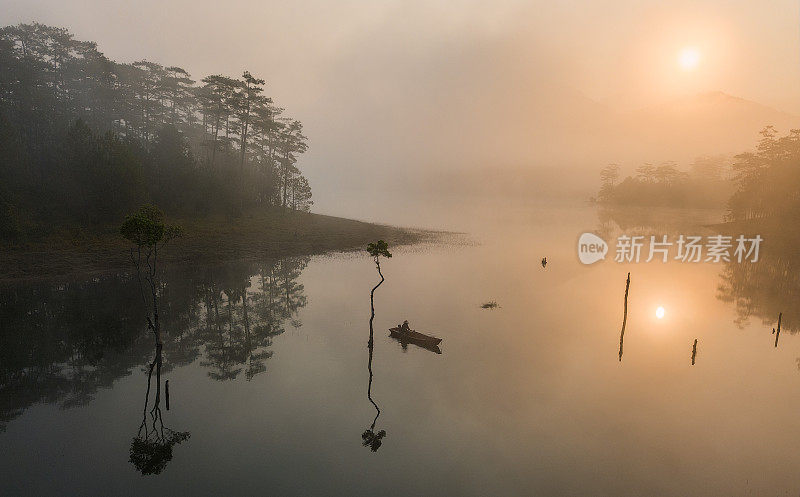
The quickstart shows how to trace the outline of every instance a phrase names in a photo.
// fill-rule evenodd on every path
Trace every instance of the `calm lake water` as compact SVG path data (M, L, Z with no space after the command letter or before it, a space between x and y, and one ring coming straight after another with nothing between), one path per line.
M800 490L800 381L797 319L798 285L793 256L770 250L768 239L758 264L616 263L612 258L587 267L578 262L575 246L580 233L706 234L699 225L719 219L719 213L678 211L601 213L593 206L503 205L447 210L426 219L429 225L468 232L434 244L393 248L394 257L381 263L386 282L376 291L372 395L381 415L367 397L370 290L379 277L365 252L168 270L161 302L165 340L161 381L169 380L170 410L160 392L160 418L151 416L157 386L154 373L148 397L147 365L154 359L154 340L143 324L145 312L136 278L124 275L8 286L0 289L0 495L437 495L738 496L797 495ZM410 344L406 349L388 336L388 329L405 319L418 330L443 338L440 355ZM617 361L626 272L631 276L624 357ZM386 431L376 452L362 445L362 433L374 423L373 432ZM778 349L772 333L780 311L784 313ZM696 366L690 362L693 339L699 339ZM501 308L485 311L479 305L495 299ZM663 320L654 315L659 305L666 311Z

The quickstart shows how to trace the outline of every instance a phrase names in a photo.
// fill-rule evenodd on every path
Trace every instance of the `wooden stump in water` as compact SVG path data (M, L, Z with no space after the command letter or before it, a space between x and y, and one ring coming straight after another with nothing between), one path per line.
M696 339L694 339L693 348L692 347L691 364L695 366L695 362L697 350L697 346L698 340Z
M624 335L626 324L627 318L628 298L630 282L630 272L628 272L627 276L625 293L624 298L624 313L622 326L620 335L619 352L619 361L621 361L623 354L623 345Z

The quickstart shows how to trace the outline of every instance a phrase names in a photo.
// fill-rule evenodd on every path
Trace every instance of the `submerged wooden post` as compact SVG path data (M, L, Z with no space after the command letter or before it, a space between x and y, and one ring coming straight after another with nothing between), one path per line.
M170 407L169 394L169 380L165 380L165 399L166 409L168 412Z
M695 361L697 349L697 345L698 341L697 339L694 339L693 347L692 349L691 364L694 365L695 365Z
M619 361L621 361L623 354L623 346L624 334L626 325L627 317L628 299L630 280L630 272L628 272L627 276L625 293L624 298L624 313L622 326L620 335L619 352Z
M778 340L781 328L782 312L779 315L778 323L776 332L775 333L775 342L774 346L777 347L778 345Z

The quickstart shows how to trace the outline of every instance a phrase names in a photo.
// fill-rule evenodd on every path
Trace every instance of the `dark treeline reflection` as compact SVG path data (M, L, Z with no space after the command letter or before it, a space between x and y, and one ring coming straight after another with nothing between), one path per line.
M757 263L740 263L733 261L725 264L718 289L718 299L734 304L737 315L735 322L741 327L748 323L751 318L760 319L763 324L769 327L774 327L780 313L783 313L781 321L781 330L796 334L800 329L800 317L797 304L800 300L800 253L788 243L780 240L774 235L766 237Z
M89 280L57 283L30 283L0 288L0 408L0 431L27 408L39 402L55 403L64 408L84 405L91 401L97 391L151 362L153 351L153 338L143 316L147 315L135 273L96 277ZM296 281L309 261L309 257L291 257L258 263L240 262L212 268L182 268L165 273L158 297L162 315L163 351L163 372L198 361L214 380L250 379L267 369L273 337L284 333L286 325L302 326L296 315L307 303L303 285Z
M781 329L792 333L800 332L800 313L796 304L800 301L800 253L797 249L800 239L790 224L785 231L776 230L772 225L764 223L763 230L751 231L755 228L743 228L744 233L737 232L738 226L731 227L734 231L728 234L734 238L740 234L752 237L759 233L765 238L761 245L757 262L744 261L740 263L732 256L730 262L723 262L718 288L717 299L734 305L737 316L734 323L742 328L753 318L759 319L765 326L774 327L780 313L783 313ZM705 236L717 234L702 226L713 223L714 211L701 211L670 209L645 209L620 207L598 209L599 226L595 231L613 246L615 237L621 234L632 235L688 234ZM614 254L608 254L607 259L612 262ZM681 262L670 262L676 264L686 264Z
M656 208L636 206L605 206L597 209L598 223L595 232L613 246L616 237L624 234L628 236L673 235L700 235L713 234L703 226L719 222L723 210L712 210L669 208Z

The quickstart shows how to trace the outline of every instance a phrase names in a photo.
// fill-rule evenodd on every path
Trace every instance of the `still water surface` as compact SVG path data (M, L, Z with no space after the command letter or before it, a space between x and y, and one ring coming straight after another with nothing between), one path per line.
M379 418L368 398L369 291L379 278L366 253L280 259L197 268L169 268L161 301L165 339L161 381L170 380L170 410L161 402L155 437L189 436L154 464L130 463L132 442L151 431L156 378L154 373L146 410L147 367L154 357L153 337L144 327L144 312L136 278L119 274L84 280L19 284L2 288L0 307L0 495L594 495L796 495L800 490L800 379L796 311L798 282L791 255L766 253L757 269L720 264L659 263L619 264L610 259L587 267L577 261L575 243L584 230L611 235L638 230L654 234L696 231L720 213L678 211L646 216L603 214L591 207L503 206L438 219L435 224L469 232L435 244L393 248L394 257L381 263L386 282L376 291L372 398L380 409ZM388 329L406 319L417 329L443 338L441 355L410 345L406 349L388 337ZM632 272L624 360L617 359L626 272ZM374 432L386 431L376 452L362 445L362 434L375 421ZM785 315L778 349L771 331L779 312ZM696 366L689 365L693 339L699 339ZM497 300L500 309L480 309L487 300ZM656 308L664 307L664 319L656 319Z

